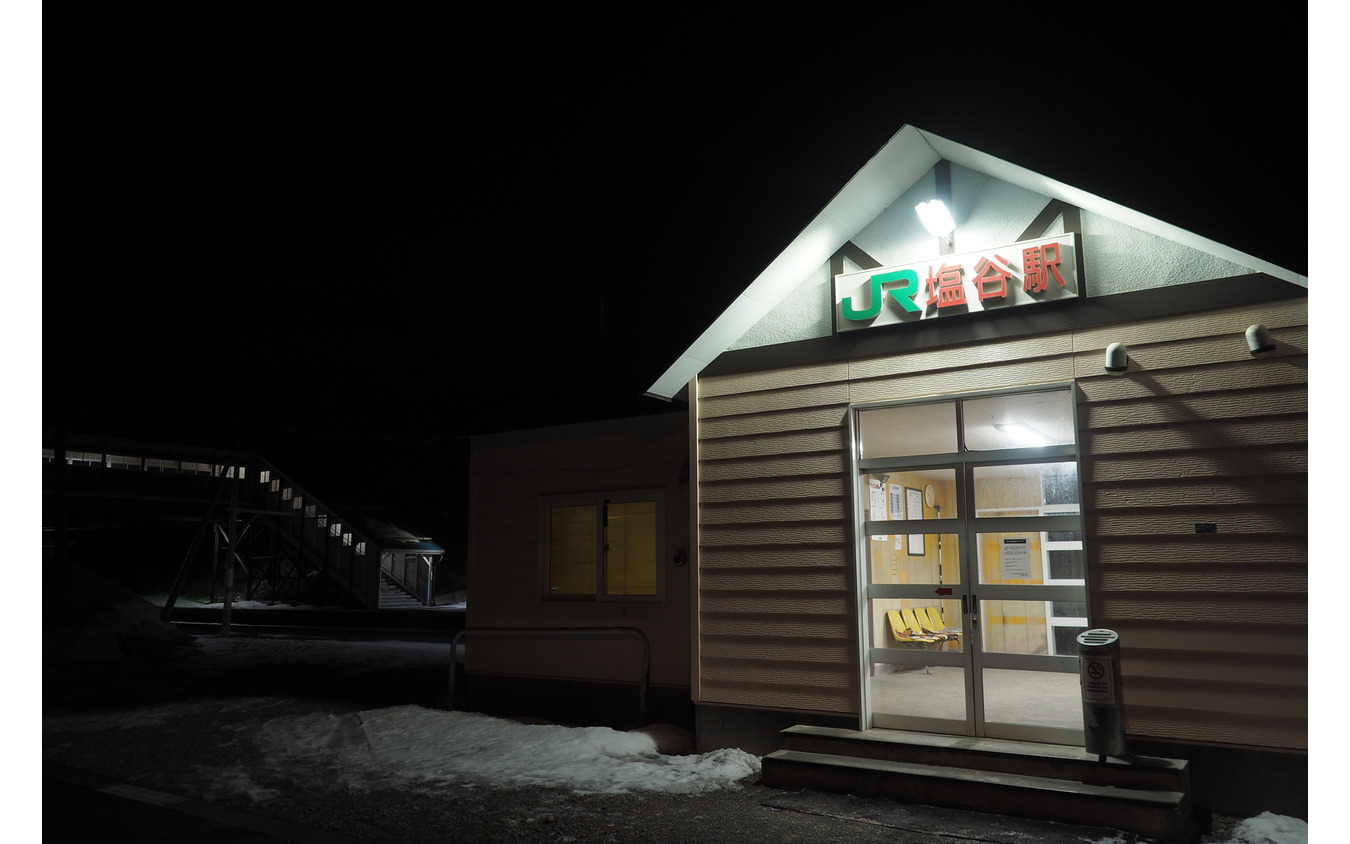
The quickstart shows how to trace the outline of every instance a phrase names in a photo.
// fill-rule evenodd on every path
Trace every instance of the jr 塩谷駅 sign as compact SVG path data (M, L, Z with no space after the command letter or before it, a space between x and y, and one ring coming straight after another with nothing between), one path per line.
M840 274L834 277L835 324L837 333L985 311L1041 304L1080 296L1083 274L1077 233L1066 234L908 264Z

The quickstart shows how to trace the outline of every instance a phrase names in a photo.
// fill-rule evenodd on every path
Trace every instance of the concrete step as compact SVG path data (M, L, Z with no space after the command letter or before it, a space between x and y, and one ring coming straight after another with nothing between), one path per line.
M812 727L793 727L783 733L784 748L763 758L761 780L765 785L794 791L811 790L890 799L898 802L1092 826L1106 826L1166 842L1194 842L1198 836L1192 813L1188 766L1184 760L1101 760L1070 747L891 731L854 731Z
M1185 760L1138 756L1129 760L1110 758L1103 760L1079 747L1060 745L891 730L855 730L799 725L781 731L781 747L785 749L944 766L973 768L993 772L1015 773L1070 780L1090 784L1139 789L1155 789L1189 794L1191 790L1189 763Z

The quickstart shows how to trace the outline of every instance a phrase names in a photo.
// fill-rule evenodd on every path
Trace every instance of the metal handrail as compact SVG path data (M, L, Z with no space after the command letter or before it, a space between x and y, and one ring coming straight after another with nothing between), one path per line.
M643 676L639 684L639 712L645 712L650 676L651 649L649 640L643 631L634 627L574 627L552 628L517 628L466 628L457 632L451 641L452 659L449 675L449 708L454 709L456 677L459 663L459 645L470 634L486 634L490 637L511 638L584 638L635 637L641 642L643 649Z

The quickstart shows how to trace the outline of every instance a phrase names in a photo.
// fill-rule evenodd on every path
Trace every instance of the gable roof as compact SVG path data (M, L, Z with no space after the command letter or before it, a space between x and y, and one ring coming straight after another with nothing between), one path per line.
M794 289L918 181L942 159L1097 214L1132 227L1306 288L1306 277L987 154L906 124L862 167L816 217L665 372L645 395L671 400L694 377L752 327Z

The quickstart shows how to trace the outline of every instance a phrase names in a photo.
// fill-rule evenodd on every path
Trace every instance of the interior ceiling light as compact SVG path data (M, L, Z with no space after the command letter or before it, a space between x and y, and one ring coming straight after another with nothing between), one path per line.
M1034 428L1021 422L1010 422L1008 423L995 423L994 427L998 430L1011 436L1024 444L1032 446L1044 446L1050 444L1050 438L1046 435Z
M935 237L945 237L955 229L955 222L950 212L939 198L917 204L915 209L927 230Z

